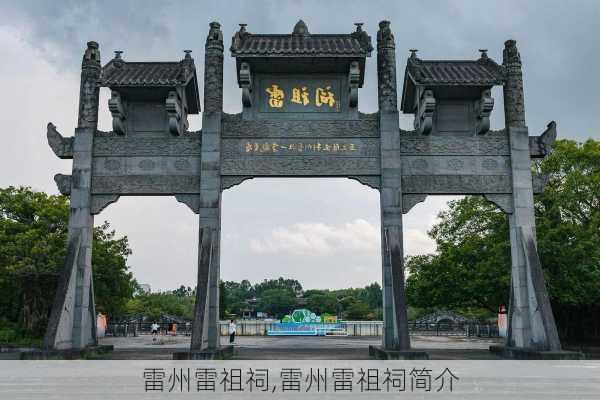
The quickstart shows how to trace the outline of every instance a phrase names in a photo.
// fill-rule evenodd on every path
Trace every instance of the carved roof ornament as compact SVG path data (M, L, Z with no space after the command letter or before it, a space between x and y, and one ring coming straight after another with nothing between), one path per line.
M309 36L310 34L308 30L308 28L306 24L303 20L299 20L294 27L292 34L292 35L297 36Z
M99 44L94 41L89 41L87 44L87 48L83 56L82 65L86 65L95 64L100 65L100 57Z
M505 42L505 47L503 51L503 65L516 64L521 64L520 55L516 45L516 41L511 39Z
M214 22L214 21L209 24L210 27L206 42L205 48L208 50L211 49L216 49L222 51L224 50L223 43L223 35L221 30L221 26L219 22Z
M390 27L390 21L383 20L379 24L379 30L377 36L377 44L378 48L395 48L395 39Z

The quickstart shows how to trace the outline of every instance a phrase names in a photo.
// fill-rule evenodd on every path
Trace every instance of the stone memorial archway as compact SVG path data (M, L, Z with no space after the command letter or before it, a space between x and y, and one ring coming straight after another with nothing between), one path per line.
M410 349L404 288L402 233L402 216L428 195L481 194L509 215L512 265L508 340L505 348L513 352L561 350L536 248L533 194L543 188L543 177L531 176L531 159L547 156L557 135L553 121L542 135L529 137L525 120L521 63L515 40L505 42L502 65L495 62L482 50L478 59L453 61L421 60L413 49L406 65L400 107L404 113L415 115L414 131L399 129L395 42L388 20L380 22L375 50L361 23L350 34L329 35L311 34L305 23L299 20L291 34L252 34L242 24L230 44L242 93L243 112L232 115L223 111L223 78L224 42L219 23L211 23L205 47L203 130L190 133L186 116L200 113L200 100L194 60L188 50L181 62L129 62L119 53L102 67L98 43L89 42L82 63L78 124L73 137L63 138L52 124L48 125L48 143L59 158L73 159L72 174L54 176L61 193L70 196L68 252L44 343L48 349L81 349L96 343L91 255L94 216L121 196L166 195L186 204L200 218L197 298L189 357L219 356L218 306L221 192L252 177L348 177L380 191L384 320L382 347L371 350L386 357L421 357ZM366 60L374 50L377 56L379 112L365 115L358 110L358 91L363 85ZM504 92L505 129L490 132L489 120L494 104L490 88L502 84ZM97 130L99 87L111 88L109 108L113 118L113 131L104 132Z

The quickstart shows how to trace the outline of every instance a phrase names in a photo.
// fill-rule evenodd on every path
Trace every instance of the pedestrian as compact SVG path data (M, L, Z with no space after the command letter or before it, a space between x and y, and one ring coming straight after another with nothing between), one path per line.
M230 343L234 343L236 332L236 325L233 319L231 319L230 322L229 327Z
M155 341L157 336L158 336L159 326L156 322L155 320L154 322L151 326L151 330L153 338L153 341Z

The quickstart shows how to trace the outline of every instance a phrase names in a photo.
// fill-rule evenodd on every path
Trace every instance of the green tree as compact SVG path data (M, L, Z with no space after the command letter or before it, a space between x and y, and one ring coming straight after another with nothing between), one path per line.
M58 275L64 264L68 224L69 208L66 197L49 195L23 187L9 187L0 190L0 293L0 317L6 322L12 324L29 336L39 336L43 335L55 293ZM117 238L115 232L109 229L109 225L106 223L94 229L93 256L95 297L98 310L115 316L122 312L125 302L132 296L136 284L126 265L126 259L130 252L126 237Z
M600 321L594 317L600 310L600 142L591 139L582 144L567 140L558 140L552 154L535 166L538 172L548 176L549 181L543 193L535 196L538 248L550 297L561 335L579 341L587 332L600 338ZM406 264L409 274L407 281L407 296L411 306L441 308L481 307L494 312L500 304L507 304L510 280L510 248L507 217L493 206L480 197L467 197L449 203L449 209L439 215L440 221L429 233L437 245L437 254L408 258Z
M350 305L345 313L345 318L349 320L365 320L369 319L369 315L372 315L372 311L366 303L362 301L357 300Z
M269 314L275 316L275 318L281 318L292 311L296 305L296 295L292 290L284 288L274 288L272 289L268 289L262 292L258 305L261 311L267 312Z

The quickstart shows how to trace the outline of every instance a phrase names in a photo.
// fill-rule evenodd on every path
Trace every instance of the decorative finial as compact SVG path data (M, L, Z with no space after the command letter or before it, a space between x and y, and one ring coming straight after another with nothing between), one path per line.
M488 57L487 52L489 50L485 49L480 49L478 50L481 54L480 58L485 59L489 58Z
M192 50L184 50L185 55L185 59L191 59L191 56Z
M296 24L293 31L293 35L299 35L303 36L310 35L307 26L303 20L299 20Z
M409 50L411 54L410 53L410 58L414 58L413 59L417 58L417 55L418 49L409 49Z
M120 50L117 50L113 52L115 53L114 59L116 60L120 60L122 59L121 54L124 52Z
M364 23L360 22L355 23L354 24L356 27L356 32L362 32L362 27Z
M239 23L240 29L240 31L244 31L246 30L246 26L249 24L243 23Z

